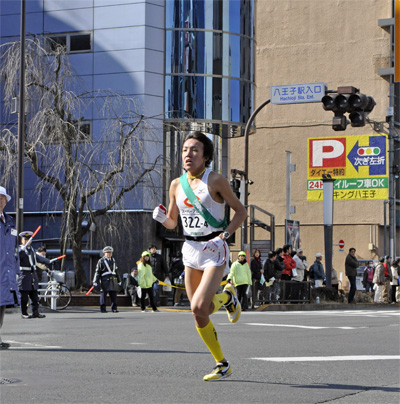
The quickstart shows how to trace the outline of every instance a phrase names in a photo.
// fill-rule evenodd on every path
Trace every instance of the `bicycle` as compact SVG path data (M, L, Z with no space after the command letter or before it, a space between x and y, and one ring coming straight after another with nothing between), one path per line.
M46 304L51 307L52 296L53 286L52 282L58 282L55 286L57 291L56 304L57 310L62 310L66 308L70 305L72 297L71 292L65 283L65 272L58 271L52 270L47 270L49 278L48 285L45 290L43 299Z

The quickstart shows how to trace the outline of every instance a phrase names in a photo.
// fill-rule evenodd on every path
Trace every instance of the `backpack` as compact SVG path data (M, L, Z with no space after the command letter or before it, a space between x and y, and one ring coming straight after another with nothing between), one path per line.
M314 264L312 264L309 271L309 277L310 279L314 279Z

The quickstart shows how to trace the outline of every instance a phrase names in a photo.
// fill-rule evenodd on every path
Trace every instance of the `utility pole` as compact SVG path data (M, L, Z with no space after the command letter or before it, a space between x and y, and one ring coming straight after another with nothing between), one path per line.
M291 206L291 172L297 171L296 170L296 165L292 165L291 162L291 158L292 152L290 151L286 151L286 219L289 220L291 219L291 214L296 212L295 211L295 206Z
M26 0L21 0L21 16L20 39L20 70L19 93L18 131L18 156L17 179L17 188L16 225L18 233L23 231L23 219L24 197L24 150L25 128L25 32Z

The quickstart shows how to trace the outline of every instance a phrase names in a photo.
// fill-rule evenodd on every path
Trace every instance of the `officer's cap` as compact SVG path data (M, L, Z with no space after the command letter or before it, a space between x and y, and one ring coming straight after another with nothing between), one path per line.
M141 255L142 257L149 256L150 256L150 253L147 251L143 251Z
M108 253L112 252L111 253L113 252L113 248L111 246L107 246L103 248L103 253Z
M21 232L19 235L19 237L23 238L27 238L29 239L33 234L33 232L31 231L23 231L25 232Z

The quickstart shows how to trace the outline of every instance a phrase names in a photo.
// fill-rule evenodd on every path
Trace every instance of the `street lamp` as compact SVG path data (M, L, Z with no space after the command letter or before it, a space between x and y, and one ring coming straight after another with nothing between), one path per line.
M244 170L243 174L244 180L244 199L243 199L246 209L248 205L248 187L249 183L248 166L249 142L250 127L256 116L265 106L269 104L271 100L269 99L261 104L252 114L248 120L245 128L244 139L245 144L244 151ZM241 245L242 250L244 250L244 245L247 244L247 216L242 226Z

